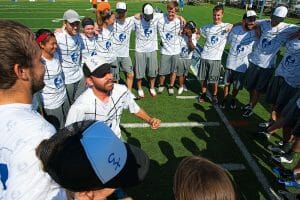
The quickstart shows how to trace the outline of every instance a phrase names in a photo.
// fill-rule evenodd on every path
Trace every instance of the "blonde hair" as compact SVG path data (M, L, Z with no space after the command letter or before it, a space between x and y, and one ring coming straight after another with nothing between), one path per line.
M214 163L204 158L196 156L191 156L183 159L180 163L175 173L173 189L174 195L176 200L197 200L201 199L208 200L235 200L236 198L234 188L231 181L229 177L223 169Z

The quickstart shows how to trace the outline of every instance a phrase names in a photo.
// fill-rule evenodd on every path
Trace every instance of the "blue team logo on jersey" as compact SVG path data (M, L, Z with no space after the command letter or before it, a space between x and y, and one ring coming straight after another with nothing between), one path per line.
M152 30L147 28L145 29L144 30L144 34L146 37L150 37L151 33L152 35Z
M219 40L220 39L216 36L212 36L211 39L212 46L213 45L215 45Z
M121 42L125 41L126 37L126 34L125 33L121 33L119 36L119 41Z
M271 46L271 39L270 41L266 38L265 37L262 41L262 48L268 48L268 46Z
M97 55L97 52L95 50L91 52L91 56L93 56Z
M112 45L110 41L107 41L105 45L105 48L108 50L111 46Z
M294 60L296 59L291 56L287 56L285 60L285 66L287 66L294 65L296 61Z
M238 55L239 54L243 51L244 51L244 47L241 45L237 45L236 51Z
M79 54L75 52L72 52L70 55L73 62L76 63L77 63L79 58Z
M166 40L170 41L173 37L174 36L170 33L166 33L165 37L166 39Z
M61 76L59 76L55 78L54 81L55 87L58 89L62 87L63 85L63 80Z
M184 47L182 47L181 50L181 56L183 57L187 57L188 55L188 48Z

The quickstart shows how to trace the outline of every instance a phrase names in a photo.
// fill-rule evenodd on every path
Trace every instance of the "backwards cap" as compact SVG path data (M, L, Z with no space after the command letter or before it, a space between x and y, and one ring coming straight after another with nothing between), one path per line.
M127 187L136 185L144 179L149 169L149 158L141 149L125 143L120 140L107 125L101 122L89 121L82 121L70 125L60 130L49 139L43 141L37 148L37 155L43 163L44 170L59 184L63 187L71 191L75 192L96 190L104 188L108 188Z

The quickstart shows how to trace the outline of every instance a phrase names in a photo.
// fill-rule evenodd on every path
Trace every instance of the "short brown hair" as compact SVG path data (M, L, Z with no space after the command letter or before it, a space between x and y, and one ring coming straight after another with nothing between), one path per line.
M31 67L33 58L40 50L39 46L35 41L35 37L32 31L27 27L17 22L9 20L0 20L0 53L1 51L0 58L0 89L8 89L12 87L15 83L17 79L17 77L14 71L14 65L18 64L20 67L27 68Z
M229 177L223 169L214 163L204 158L196 156L190 156L183 159L179 165L175 173L173 189L174 195L176 200L196 200L201 199L212 200L232 200L236 199L234 188L231 181Z
M224 12L224 7L222 5L218 5L213 8L213 12L216 12L221 10L223 14Z

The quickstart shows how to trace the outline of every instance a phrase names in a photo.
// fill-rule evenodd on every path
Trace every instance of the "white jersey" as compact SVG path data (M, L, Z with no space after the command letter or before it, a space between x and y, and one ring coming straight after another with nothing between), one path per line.
M46 172L43 171L41 162L36 155L36 149L42 140L49 138L55 133L55 128L40 116L40 114L33 110L30 104L23 104L18 103L12 104L0 105L0 138L1 136L0 145L0 163L6 165L8 169L8 178L6 182L6 190L0 192L0 199L36 200L39 199L51 200L58 199L67 199L64 190L57 185Z
M276 76L282 76L289 85L296 88L300 88L300 38L295 38L297 39L289 40L286 44L286 50L284 56L281 61L275 73Z
M161 54L166 55L176 55L180 53L180 35L179 35L181 27L181 23L179 19L177 18L171 21L168 19L167 14L165 14L158 20L158 24L157 24L160 37L162 41Z
M59 107L63 104L67 97L66 94L66 90L63 71L57 54L55 54L52 60L49 60L43 57L46 63L45 64L45 71L44 80L45 86L42 90L41 92L43 105L45 109L55 109Z
M84 63L87 58L92 56L97 55L96 48L96 36L90 37L91 38L87 37L84 33L81 33L80 36L81 36L82 50L82 63Z
M127 17L124 22L117 19L115 23L114 24L114 40L115 50L117 57L129 57L129 53L130 39L131 33L134 27L134 17Z
M82 79L83 77L83 72L81 66L81 50L82 48L80 40L80 35L78 34L75 36L70 36L64 29L63 32L57 32L56 31L55 36L57 40L58 48L59 46L58 51L60 54L60 58L63 69L63 70L65 77L65 83L67 84L71 84L76 82Z
M205 38L206 38L206 41L202 51L201 56L202 59L213 60L221 60L224 48L225 48L227 38L228 34L225 29L227 25L230 25L227 23L222 23L217 25L213 24L210 24L200 28L201 35Z
M153 18L153 19L149 21L144 20L144 18L140 19L141 20L134 19L135 26L134 29L136 31L135 46L135 50L138 52L152 52L158 50L157 35L157 26L158 20L162 18L163 17L163 13L154 13Z
M251 52L252 52L252 48L257 39L256 35L255 30L247 31L244 30L242 25L241 25L234 27L231 31L228 36L227 43L231 45L228 55L227 60L226 66L228 69L232 69L232 70L244 73L247 69L249 64L248 57Z
M193 51L189 51L188 44L188 37L185 35L184 35L180 37L180 59L192 59ZM192 34L192 42L196 48L197 42L197 36L194 32L194 34Z
M104 57L107 62L110 63L116 61L115 46L113 43L113 27L109 27L107 28L103 28L97 36L96 39L96 50L97 56L99 56Z
M98 120L103 122L107 124L119 138L121 138L120 121L121 115L124 109L128 109L132 113L136 113L140 111L140 107L136 103L133 98L132 93L128 90L126 86L118 84L114 84L114 87L112 91L108 102L103 102L96 97L94 93L90 88L85 91L75 102L71 107L68 114L66 122L66 126L75 122L85 120Z
M291 33L296 31L297 30L295 25L285 24L287 23L282 22L275 27L271 27L271 21L269 20L261 20L263 21L259 21L259 23L261 30L261 35L259 40L254 47L254 51L249 55L249 61L258 66L262 68L270 68L275 67L277 53L282 46L284 45L288 38Z

